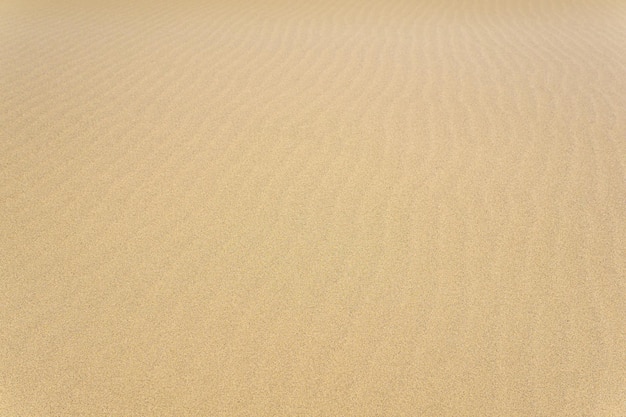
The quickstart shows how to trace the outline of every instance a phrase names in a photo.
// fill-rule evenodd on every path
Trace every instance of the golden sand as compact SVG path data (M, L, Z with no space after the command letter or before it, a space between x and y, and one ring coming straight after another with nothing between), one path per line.
M0 416L626 416L626 3L618 1L516 0L453 1L353 0L294 2L191 2L175 6L143 2L44 3L10 0L0 5Z

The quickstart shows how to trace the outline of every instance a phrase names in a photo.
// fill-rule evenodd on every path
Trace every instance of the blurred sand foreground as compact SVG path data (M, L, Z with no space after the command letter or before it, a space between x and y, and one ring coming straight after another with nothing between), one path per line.
M180 5L32 2L13 0L0 5L0 416L626 416L626 2L546 0L425 1L191 2Z

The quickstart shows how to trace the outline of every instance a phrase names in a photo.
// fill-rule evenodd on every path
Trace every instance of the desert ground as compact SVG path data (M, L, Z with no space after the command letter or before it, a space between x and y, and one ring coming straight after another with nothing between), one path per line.
M611 416L626 417L626 0L375 0L127 2L0 0L0 417L139 416Z

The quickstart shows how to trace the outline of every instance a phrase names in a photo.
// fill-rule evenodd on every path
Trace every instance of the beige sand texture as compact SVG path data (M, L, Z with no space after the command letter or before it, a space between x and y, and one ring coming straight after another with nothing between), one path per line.
M547 0L448 0L220 1L189 3L41 3L13 0L0 6L0 416L626 416L626 2Z

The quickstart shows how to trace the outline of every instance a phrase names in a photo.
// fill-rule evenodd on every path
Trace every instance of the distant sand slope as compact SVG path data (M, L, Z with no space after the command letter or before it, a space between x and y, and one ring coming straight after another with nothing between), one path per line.
M0 416L626 416L626 3L595 1L370 1L195 3L179 5L34 2L11 0L0 6Z

